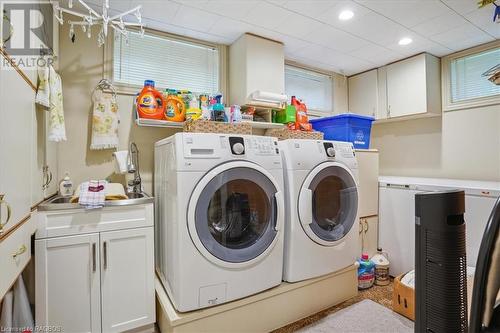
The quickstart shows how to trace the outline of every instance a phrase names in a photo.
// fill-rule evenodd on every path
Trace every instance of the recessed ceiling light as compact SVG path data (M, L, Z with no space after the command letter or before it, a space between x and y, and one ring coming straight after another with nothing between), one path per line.
M400 39L398 43L399 45L404 46L409 44L412 43L412 39L408 37L403 37L405 38Z
M354 13L350 10L343 10L339 15L338 17L340 20L345 21L351 19L354 15Z

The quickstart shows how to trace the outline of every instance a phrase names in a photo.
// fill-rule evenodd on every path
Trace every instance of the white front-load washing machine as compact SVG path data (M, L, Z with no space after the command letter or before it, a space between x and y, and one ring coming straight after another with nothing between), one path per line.
M280 284L282 280L284 223L283 175L281 153L275 138L261 136L197 133L178 133L155 144L155 240L157 272L176 310L183 312L216 305L257 293Z
M285 281L293 282L315 277L334 272L353 264L357 258L358 248L358 175L357 162L352 143L315 140L292 140L282 140L279 144L284 159L285 189L286 194L284 276Z

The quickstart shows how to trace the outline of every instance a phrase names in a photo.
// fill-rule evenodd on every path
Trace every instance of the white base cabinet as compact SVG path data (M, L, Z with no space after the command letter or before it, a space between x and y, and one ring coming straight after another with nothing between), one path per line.
M155 323L154 258L154 245L152 204L124 208L123 209L137 219L143 221L143 226L137 227L137 221L123 219L121 210L105 208L101 210L85 211L81 209L37 213L37 221L49 221L49 225L40 222L35 243L36 307L36 326L60 327L63 331L80 332L122 332L147 326ZM43 238L48 234L44 228L50 229L51 221L65 220L72 215L81 223L85 224L85 229L92 227L96 232L73 235L73 230L68 228L68 235ZM96 214L107 216L105 226L96 218ZM143 212L143 220L136 216ZM110 230L109 223L114 226L114 230ZM116 224L112 223L114 214ZM84 218L88 223L83 223Z
M99 260L99 233L44 239L35 241L36 260L35 264L36 276L36 326L59 327L64 331L83 332L101 332L100 303L100 294L101 290Z

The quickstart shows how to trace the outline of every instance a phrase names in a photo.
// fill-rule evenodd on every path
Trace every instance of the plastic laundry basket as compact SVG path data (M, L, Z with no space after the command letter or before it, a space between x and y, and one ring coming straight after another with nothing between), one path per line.
M371 128L374 118L372 117L349 113L333 116L309 120L315 130L323 132L325 140L331 140L352 142L355 148L365 149L369 149Z

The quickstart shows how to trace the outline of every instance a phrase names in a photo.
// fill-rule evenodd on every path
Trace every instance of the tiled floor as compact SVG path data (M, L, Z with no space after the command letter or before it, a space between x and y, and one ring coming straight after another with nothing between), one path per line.
M293 323L272 332L274 333L290 333L321 319L333 313L365 299L370 299L392 310L392 302L393 282L386 286L373 286L372 288L365 290L359 292L357 296L351 299L332 307Z

